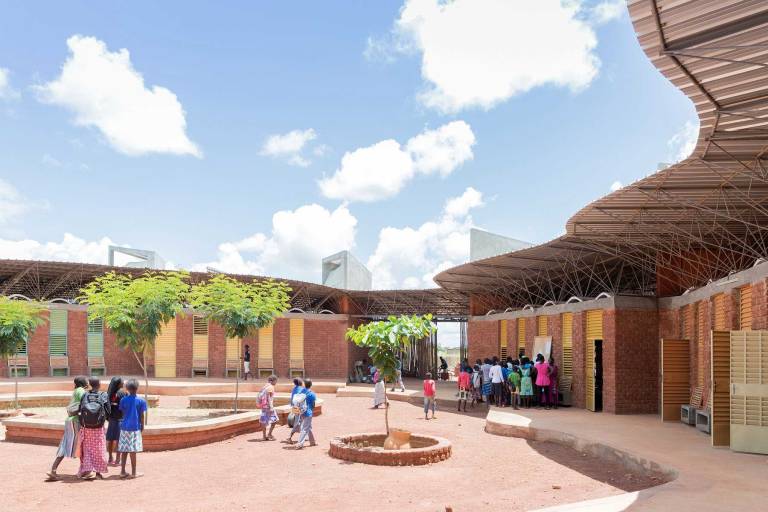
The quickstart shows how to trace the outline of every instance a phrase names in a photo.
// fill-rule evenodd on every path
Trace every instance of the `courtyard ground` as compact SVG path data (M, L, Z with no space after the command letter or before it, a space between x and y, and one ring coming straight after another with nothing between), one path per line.
M327 456L329 438L340 434L383 430L383 410L372 410L370 400L363 398L339 398L325 394L324 414L315 420L315 431L320 446L296 452L279 441L287 436L287 426L276 429L278 442L262 442L260 433L245 435L227 441L177 451L140 454L139 465L145 476L134 481L120 481L113 470L105 481L83 482L71 478L55 483L43 482L56 450L52 447L0 442L0 509L6 511L37 510L84 510L84 500L129 511L149 511L246 510L273 511L295 508L316 511L375 509L379 511L443 511L447 505L456 510L526 510L618 494L653 484L596 459L552 443L536 443L484 433L485 409L467 415L438 410L438 420L424 421L420 407L393 401L390 413L391 425L445 437L453 443L453 456L447 461L423 467L390 468L348 463ZM161 397L161 406L184 407L183 397ZM59 473L72 475L77 469L76 460L65 459Z

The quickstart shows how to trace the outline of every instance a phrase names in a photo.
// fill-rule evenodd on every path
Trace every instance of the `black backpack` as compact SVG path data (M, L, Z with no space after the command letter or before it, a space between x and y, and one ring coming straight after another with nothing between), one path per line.
M80 426L87 428L102 428L106 420L106 413L102 397L100 393L87 392L82 399L79 415Z

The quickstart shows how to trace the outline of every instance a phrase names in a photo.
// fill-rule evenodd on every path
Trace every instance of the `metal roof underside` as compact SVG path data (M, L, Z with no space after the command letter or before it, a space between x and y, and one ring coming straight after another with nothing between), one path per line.
M629 10L640 45L653 64L694 102L700 121L700 136L691 157L589 204L568 220L565 235L546 244L449 269L435 276L436 283L448 289L492 297L498 303L510 306L568 300L570 296L593 297L600 293L651 295L657 294L657 271L685 289L748 267L768 254L768 15L768 0L629 0Z

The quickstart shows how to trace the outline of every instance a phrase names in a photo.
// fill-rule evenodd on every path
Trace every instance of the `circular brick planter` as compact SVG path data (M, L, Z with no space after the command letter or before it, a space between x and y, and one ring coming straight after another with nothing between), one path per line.
M329 453L332 457L348 461L376 465L399 466L423 465L446 460L450 457L452 452L451 443L446 439L434 436L420 435L411 435L410 441L412 448L403 450L384 450L382 446L386 435L382 434L364 433L336 437L331 441Z

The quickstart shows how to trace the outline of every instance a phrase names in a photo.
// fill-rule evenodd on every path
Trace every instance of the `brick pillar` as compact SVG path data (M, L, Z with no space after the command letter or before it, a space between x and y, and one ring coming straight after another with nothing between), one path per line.
M701 368L703 380L703 405L705 408L708 402L711 377L710 363L711 355L711 332L713 324L713 298L709 297L708 299L700 302L700 306L705 308L704 317L703 339L698 341L702 347L701 355L703 358ZM699 370L697 365L697 371Z
M550 315L548 319L548 333L552 338L552 354L559 371L561 372L563 362L562 347L562 316L558 314L556 315Z
M616 310L615 315L616 379L615 393L616 397L615 412L619 414L628 413L657 413L659 400L659 384L656 371L659 367L658 314L653 310Z
M30 370L30 376L37 377L46 377L50 375L49 344L49 326L48 321L49 315L49 311L44 311L42 314L46 322L39 326L31 335L28 344L28 355Z
M667 310L659 310L658 335L659 339L674 339L678 338L682 335L680 323L680 309L669 309Z
M287 377L289 372L289 339L290 333L289 328L290 320L286 318L280 318L275 321L273 332L273 352L275 372L279 377Z
M537 334L537 316L531 316L527 317L525 326L526 332L526 348L525 352L527 357L534 361L535 354L533 354L534 346L534 339Z
M89 373L87 358L87 311L69 310L67 317L67 339L68 361L71 375L88 375Z
M215 323L211 322L209 325L209 359L208 364L209 372L209 376L219 378L225 376L226 356L226 333L223 327Z
M575 312L573 315L573 333L572 337L573 351L573 373L572 396L573 407L585 408L585 370L585 320L583 312Z
M609 413L616 413L617 401L617 363L616 316L616 310L603 310L603 340L602 347L603 384L602 389L603 411Z
M117 345L115 335L112 331L105 327L104 330L104 354L106 370L107 374L111 375L130 376L143 376L143 372L132 351L120 349Z
M472 365L477 358L483 360L497 354L499 348L498 343L498 321L480 320L470 320L467 325L468 349L468 356Z
M334 320L304 320L304 359L306 375L311 378L342 379L346 380L347 373L350 366L349 359L348 343L344 336L347 326L347 320L332 319Z
M176 315L176 376L180 378L187 378L191 377L193 356L192 349L193 327L193 314Z

